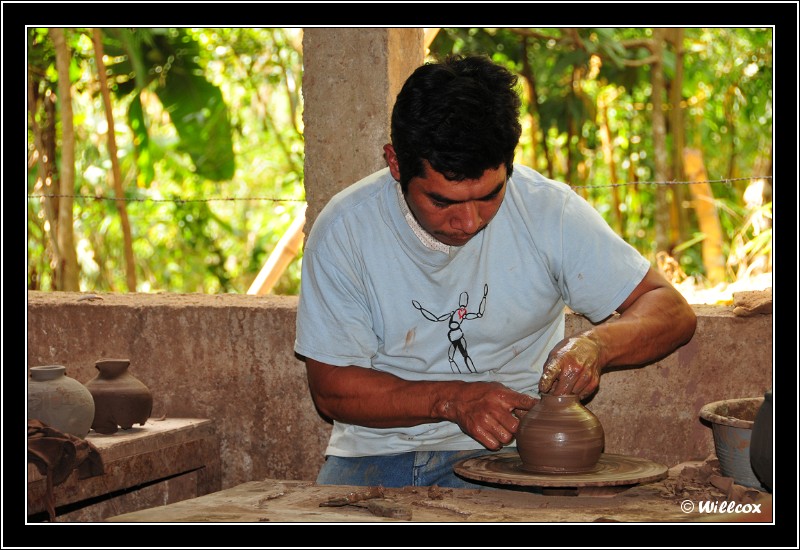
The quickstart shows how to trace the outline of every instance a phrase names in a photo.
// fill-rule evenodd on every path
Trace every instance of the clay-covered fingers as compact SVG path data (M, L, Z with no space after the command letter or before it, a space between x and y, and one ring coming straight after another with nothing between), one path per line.
M501 445L497 439L493 435L482 428L481 428L472 434L471 433L472 437L487 449L492 451L496 451L500 449Z
M527 413L530 409L526 408L526 409L514 408L516 409L513 409L512 413L520 422L522 419Z
M596 389L599 384L599 377L594 375L593 371L589 369L584 369L582 373L577 378L572 388L572 393L578 394L581 399L587 397Z
M509 431L502 423L497 421L493 415L488 414L484 414L473 418L462 426L462 430L486 448L494 451L498 450L512 439L513 435Z
M573 365L569 365L559 369L559 373L550 388L549 393L555 395L564 395L577 393L575 387L577 383L581 382L585 371L579 367Z
M537 400L530 396L522 393L512 392L509 397L510 402L508 406L507 413L503 412L497 419L499 426L497 434L500 442L504 445L509 444L515 437L522 418L535 404Z
M549 390L545 391L540 383L540 391L554 395L562 395L577 394L583 399L595 391L599 384L599 373L594 369L590 367L585 368L575 367L564 367L558 371L558 376L553 379L552 383L548 384Z
M561 368L558 362L550 359L546 364L539 382L539 391L542 393L549 393L559 378L561 373Z
M600 349L598 344L592 339L586 336L578 336L563 340L551 351L544 366L542 376L539 383L539 392L557 395L575 394L587 395L596 388L599 383L600 361Z
M462 430L489 450L498 450L513 440L519 425L520 420L514 411L527 411L537 402L533 397L517 392L497 383L475 383L469 384L467 389L462 395L460 406L461 415L458 423ZM466 394L474 392L468 399Z
M512 411L507 414L502 415L494 421L489 442L494 445L488 448L494 450L498 450L503 446L509 444L515 438L520 422Z

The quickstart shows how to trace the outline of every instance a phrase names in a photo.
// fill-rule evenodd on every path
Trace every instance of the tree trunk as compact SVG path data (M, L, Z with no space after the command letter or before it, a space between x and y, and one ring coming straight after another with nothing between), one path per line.
M58 250L60 255L58 263L61 269L57 282L54 286L57 290L72 291L79 291L79 271L74 241L73 220L74 170L74 137L73 114L71 96L71 83L69 73L71 55L66 45L63 28L50 28L49 33L54 44L58 77L59 105L62 128L60 174L59 186L61 197L59 202L57 234Z
M663 61L663 29L655 28L652 43L652 50L654 61L651 66L652 102L653 107L652 116L653 140L655 172L655 181L660 182L669 180L667 169L667 154L665 121L663 100L664 88ZM662 185L656 185L655 194L655 230L656 252L670 250L668 232L670 221L666 186Z
M539 122L541 118L538 111L538 96L536 84L536 80L529 62L528 56L529 38L523 38L522 43L523 48L522 57L522 70L520 74L524 78L528 85L528 113L531 120L530 134L531 142L531 167L538 170L537 156L536 152L538 143L537 136L537 131L541 130L541 144L546 165L546 173L548 177L553 178L553 168L551 156L548 150L547 137L547 132L545 128L541 128Z
M129 292L135 292L137 287L135 261L132 245L132 236L124 197L124 193L115 137L115 127L111 100L107 82L101 32L99 28L93 28L93 35L94 51L100 85L100 91L103 99L108 127L108 149L112 167L113 184L116 197L121 200L115 201L119 213L124 243L124 253L126 261L126 280Z
M566 156L565 181L581 196L586 199L588 194L584 187L574 187L578 184L573 153L576 146L573 145L573 137L580 135L577 126L577 122L569 110L567 116ZM579 84L579 76L577 70L573 68L570 81L570 95L573 100L575 95L574 90Z
M619 235L624 235L624 223L619 190L617 186L618 180L616 164L613 153L612 139L611 130L609 126L607 112L607 100L604 94L599 94L597 104L599 132L602 148L604 158L609 170L609 177L612 185L611 189L611 193L614 209L614 225L616 230Z
M31 67L29 67L28 76L28 106L31 131L33 135L37 170L37 180L34 189L40 192L44 197L41 201L45 219L49 228L42 224L42 233L44 237L41 244L43 250L48 250L57 269L51 269L51 286L57 280L56 273L60 273L60 255L57 238L59 193L56 187L57 179L53 177L56 154L55 147L55 107L53 94L48 94L41 98L41 125L37 119L37 114L39 110L40 99L38 91L38 82ZM29 264L29 270L32 278L36 277L37 281L30 280L31 289L42 289L38 280L40 274L33 275L34 268Z
M672 137L672 180L685 181L686 179L683 167L683 151L685 147L685 130L682 88L683 90L684 60L683 40L684 28L674 28L668 30L668 41L672 46L675 56L675 76L669 87L670 110L669 121L669 133ZM674 221L671 239L673 244L688 241L687 229L690 225L689 214L687 209L683 207L687 200L687 188L682 185L671 186L671 202Z
M717 212L712 191L708 182L701 152L695 149L685 149L684 154L684 165L688 179L695 182L688 186L693 198L692 203L697 216L700 229L705 237L702 243L702 257L707 279L714 285L725 281L725 258L722 250L723 242L722 231Z

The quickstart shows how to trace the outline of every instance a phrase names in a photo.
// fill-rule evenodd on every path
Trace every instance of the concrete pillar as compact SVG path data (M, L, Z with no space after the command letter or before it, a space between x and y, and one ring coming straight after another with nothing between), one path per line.
M305 28L303 38L304 71L303 77L305 156L304 177L307 203L305 233L309 232L318 213L335 193L373 172L386 166L382 150L383 145L389 142L391 110L396 96L408 75L424 61L424 32L422 28Z

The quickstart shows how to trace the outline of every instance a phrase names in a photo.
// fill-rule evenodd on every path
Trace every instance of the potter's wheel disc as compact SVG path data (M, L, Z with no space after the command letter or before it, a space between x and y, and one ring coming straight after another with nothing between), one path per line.
M603 453L594 469L588 472L567 474L557 473L536 473L523 470L521 460L517 452L512 452L467 459L456 464L453 470L458 474L470 479L492 483L539 487L599 487L641 484L665 479L669 473L667 467L642 458Z

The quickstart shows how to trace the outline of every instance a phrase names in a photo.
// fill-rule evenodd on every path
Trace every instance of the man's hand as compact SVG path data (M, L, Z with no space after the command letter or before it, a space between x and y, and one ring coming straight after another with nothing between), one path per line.
M543 373L539 383L539 392L556 395L577 394L582 400L595 391L599 385L602 365L600 356L601 350L599 343L585 333L580 335L564 339L551 351L544 366Z
M442 417L458 424L464 432L490 450L497 451L513 440L519 427L521 417L538 401L532 397L515 391L499 383L472 382L463 384L458 390L456 398L448 400L441 405L440 413Z

